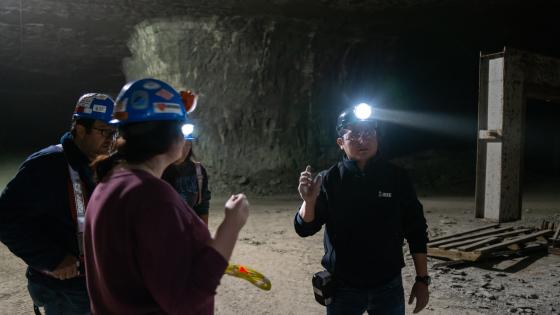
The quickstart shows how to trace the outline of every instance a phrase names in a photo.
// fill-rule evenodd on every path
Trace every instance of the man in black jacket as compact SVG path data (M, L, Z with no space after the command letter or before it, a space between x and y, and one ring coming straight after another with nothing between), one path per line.
M298 189L303 202L295 218L295 231L302 237L313 235L325 225L324 241L325 253L321 263L332 276L334 287L332 301L327 307L327 314L362 314L367 310L369 314L404 314L404 295L400 270L404 265L402 246L406 237L413 258L417 276L410 295L409 304L416 298L415 314L428 304L430 278L427 271L426 245L427 241L427 228L422 206L417 198L412 184L405 171L378 156L377 122L372 108L364 103L345 110L339 117L337 124L337 144L345 154L344 159L313 179L309 165L301 174Z
M7 185L0 196L0 240L17 256L24 260L27 266L28 289L34 304L35 313L40 314L39 306L44 308L46 314L90 314L90 308L86 285L81 266L83 226L86 202L95 187L92 170L89 165L98 155L109 153L117 130L110 123L114 105L113 101L108 95L93 93L82 95L75 108L71 129L61 137L60 144L50 146L30 155L20 167L17 174Z

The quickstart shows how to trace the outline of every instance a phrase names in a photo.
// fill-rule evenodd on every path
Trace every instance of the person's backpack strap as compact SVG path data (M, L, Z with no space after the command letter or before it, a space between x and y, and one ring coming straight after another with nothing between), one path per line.
M204 176L203 176L201 163L199 162L194 162L195 164L196 174L197 178L198 190L198 196L196 204L197 207L202 201L202 189Z
M74 220L77 230L77 239L80 261L83 260L84 255L83 240L83 236L85 228L85 216L87 201L87 197L85 193L83 183L78 172L72 168L68 161L69 182L68 186L69 200L69 207L72 219ZM64 152L62 145L57 145L58 149Z

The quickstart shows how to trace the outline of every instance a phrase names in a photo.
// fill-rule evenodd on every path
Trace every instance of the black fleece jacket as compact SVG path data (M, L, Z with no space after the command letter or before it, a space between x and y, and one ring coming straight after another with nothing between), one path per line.
M7 185L0 196L0 241L6 245L14 254L22 259L31 267L35 269L52 271L64 258L68 253L78 257L79 253L76 234L76 226L70 211L70 181L68 167L68 163L79 173L84 185L84 192L87 198L95 187L87 157L82 153L74 143L70 133L65 133L61 139L62 147L53 145L43 149L29 156L20 167L17 174ZM63 280L68 283L82 280Z
M426 220L423 214L423 208L417 197L411 181L405 171L381 158L373 157L366 165L363 171L358 168L355 162L346 159L322 172L323 180L320 192L316 202L314 221L306 223L297 212L294 222L296 233L302 237L313 235L321 229L322 225L326 225L324 240L325 254L322 260L322 265L333 274L338 282L354 287L371 288L383 285L398 275L404 264L402 246L406 237L411 253L426 253L426 245L428 241Z

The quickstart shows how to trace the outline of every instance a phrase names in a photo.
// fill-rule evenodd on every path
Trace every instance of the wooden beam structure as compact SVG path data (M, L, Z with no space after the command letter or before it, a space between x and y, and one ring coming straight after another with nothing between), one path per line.
M528 243L530 247L536 247L547 249L546 237L553 235L555 230L549 229L530 228L516 227L502 227L498 226L492 226L492 229L475 229L443 237L436 241L428 243L428 256L453 260L471 261L471 262L493 257L500 256L504 254L521 253L526 247Z

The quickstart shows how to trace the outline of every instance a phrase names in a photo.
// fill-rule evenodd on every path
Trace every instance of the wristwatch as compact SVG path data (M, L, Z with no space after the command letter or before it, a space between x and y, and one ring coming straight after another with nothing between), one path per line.
M431 284L431 277L427 275L425 276L416 276L415 280L416 282L420 282L428 286Z

